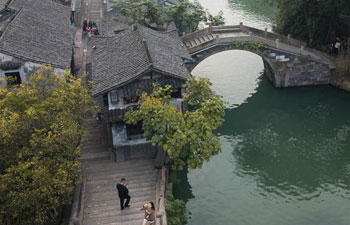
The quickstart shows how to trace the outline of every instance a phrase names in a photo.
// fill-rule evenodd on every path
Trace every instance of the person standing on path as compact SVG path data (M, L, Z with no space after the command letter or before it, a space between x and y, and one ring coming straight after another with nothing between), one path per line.
M120 183L117 184L116 187L118 191L119 199L120 197L120 203L121 209L122 211L125 207L129 207L130 198L132 198L129 195L128 186L126 185L125 178L122 178ZM125 198L126 200L125 205L124 202Z
M151 225L155 223L155 207L153 202L149 202L149 203L144 204L142 208L139 210L143 211L144 210L145 212L145 216L142 225Z
M86 32L86 29L88 25L87 19L84 19L83 26L83 32Z

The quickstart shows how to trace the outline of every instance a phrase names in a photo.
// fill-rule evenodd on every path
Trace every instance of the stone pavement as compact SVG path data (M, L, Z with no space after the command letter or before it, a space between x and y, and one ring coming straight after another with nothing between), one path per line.
M85 181L83 220L83 225L141 225L144 213L139 210L144 203L151 201L155 202L156 196L156 186L159 170L155 169L154 164L154 159L136 160L132 160L116 163L110 160L110 155L109 148L103 144L104 133L103 131L104 127L102 122L99 122L94 119L88 119L87 124L87 135L82 148L82 154L80 160L83 177ZM120 211L120 204L116 187L116 183L120 182L121 178L126 178L131 198L130 207Z
M89 21L89 20L94 21L97 25L101 32L101 26L103 18L103 15L105 11L105 6L102 0L84 0L81 2L80 13L81 15L77 18L80 18L80 21L77 21L76 24L77 29L75 41L75 58L76 66L79 70L79 76L86 72L86 65L90 64L92 59L91 54L91 49L89 46L89 39L87 34L82 32L82 25L85 18Z
M140 225L142 222L144 214L140 209L144 203L151 201L155 202L156 196L156 187L158 172L154 167L154 160L135 160L122 162L118 164L109 160L105 160L101 159L101 160L83 162L82 167L83 172L86 179L86 187L84 203L85 206L84 210L83 223L85 225ZM131 195L130 207L123 210L121 210L116 185L124 176L128 185L130 197Z

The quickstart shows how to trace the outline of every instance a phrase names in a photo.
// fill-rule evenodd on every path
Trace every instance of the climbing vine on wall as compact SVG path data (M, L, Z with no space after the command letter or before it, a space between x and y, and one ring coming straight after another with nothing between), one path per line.
M238 42L234 41L230 44L230 48L236 49L240 49L252 52L259 55L266 55L266 54L263 43L257 42Z

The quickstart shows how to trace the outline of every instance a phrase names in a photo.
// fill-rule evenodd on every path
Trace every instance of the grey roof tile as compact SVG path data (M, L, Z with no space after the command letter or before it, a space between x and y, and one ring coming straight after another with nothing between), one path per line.
M10 8L18 10L17 15L7 27L5 33L1 36L0 43L0 51L10 55L36 62L50 64L61 68L70 67L74 37L74 32L70 25L70 8L57 3L46 0L11 0Z
M163 32L156 31L146 27L138 25L136 30L132 30L130 26L118 24L106 26L120 31L116 34L113 32L105 33L107 36L93 37L93 44L96 48L93 53L92 76L93 85L92 86L92 94L96 96L117 87L125 85L137 78L148 71L154 70L168 76L175 77L182 80L189 78L190 74L183 62L183 58L187 59L191 58L186 48L175 33Z

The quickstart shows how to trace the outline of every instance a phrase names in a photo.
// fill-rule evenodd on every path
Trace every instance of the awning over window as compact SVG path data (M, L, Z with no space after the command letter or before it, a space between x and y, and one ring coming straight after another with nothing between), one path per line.
M158 78L154 79L139 80L131 83L123 87L122 87L124 95L124 97L134 97L141 96L143 92L151 93L153 89L153 83L157 83L161 86L163 87L166 85L170 85L174 89L176 89L181 88L185 81L171 77L165 77L163 76Z
M0 63L0 69L5 70L15 70L21 67L22 63L19 62L8 61Z

